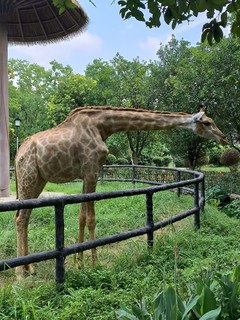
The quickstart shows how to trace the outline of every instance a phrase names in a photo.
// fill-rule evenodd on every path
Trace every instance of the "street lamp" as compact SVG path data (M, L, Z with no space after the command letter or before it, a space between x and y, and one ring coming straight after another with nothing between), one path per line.
M16 149L18 152L19 141L18 132L18 128L19 128L21 124L21 120L18 118L17 117L14 121L15 126L16 130Z

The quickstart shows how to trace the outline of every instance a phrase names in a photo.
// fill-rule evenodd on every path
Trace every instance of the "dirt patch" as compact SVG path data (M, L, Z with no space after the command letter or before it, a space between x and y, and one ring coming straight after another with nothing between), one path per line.
M46 198L51 197L49 198L55 197L62 196L65 194L62 192L42 192L40 196L40 198ZM0 197L0 202L2 202L15 201L16 199L16 195L11 195L8 197Z

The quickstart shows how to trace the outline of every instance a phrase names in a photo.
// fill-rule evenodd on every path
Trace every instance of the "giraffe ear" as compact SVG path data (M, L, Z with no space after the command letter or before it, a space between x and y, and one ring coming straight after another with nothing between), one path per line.
M199 106L200 108L199 112L205 112L206 111L206 107L202 101Z
M193 122L201 122L201 120L202 116L206 113L203 111L201 111L193 115Z

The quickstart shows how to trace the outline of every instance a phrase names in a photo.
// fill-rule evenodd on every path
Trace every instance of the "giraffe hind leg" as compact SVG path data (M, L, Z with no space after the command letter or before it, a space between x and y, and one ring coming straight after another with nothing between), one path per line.
M16 227L17 235L17 256L24 256L28 255L29 251L28 246L28 226L31 213L32 209L22 209L17 211L15 218ZM31 188L28 188L29 192L24 192L24 188L19 188L18 196L20 200L26 199L37 198L42 191L46 183L43 179L37 178L35 184L32 183ZM35 274L33 267L29 263L28 265L20 266L16 268L16 273L17 277L21 277L25 275L31 275Z
M95 240L96 236L95 235L95 224L96 226L95 217L95 213L94 202L87 202L81 204L79 216L79 243L84 242L84 232L85 226L87 226L89 233L89 240ZM91 176L86 177L88 178L83 179L83 193L91 193L96 191L97 177L97 175L93 175ZM97 253L96 248L94 248L90 251L92 251L92 260L94 265L95 265L97 258ZM84 264L83 263L83 253L82 251L79 255L80 265Z

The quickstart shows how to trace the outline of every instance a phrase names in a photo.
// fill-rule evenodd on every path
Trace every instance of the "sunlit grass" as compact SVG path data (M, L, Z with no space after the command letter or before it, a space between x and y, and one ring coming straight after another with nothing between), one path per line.
M215 207L207 205L205 211L201 216L201 227L199 231L194 232L193 217L190 217L156 232L154 238L154 246L152 250L148 251L145 235L119 243L104 246L98 249L98 262L93 268L90 253L85 254L84 265L80 270L75 269L76 255L68 256L65 262L66 272L66 278L64 290L60 292L56 290L55 281L55 261L42 262L34 265L37 274L18 283L13 269L0 273L0 319L7 320L18 319L51 320L114 320L114 310L118 309L120 301L127 306L144 295L147 301L165 284L170 284L176 286L178 291L187 297L188 287L196 277L205 278L209 273L220 272L227 272L240 263L239 238L240 228L239 221L228 217ZM145 212L145 196L103 200L96 202L96 218L97 222L96 233L98 238L128 230L145 225L146 221ZM30 220L29 231L30 253L54 248L54 215L53 208L34 209ZM193 207L193 197L184 195L178 198L176 193L168 191L154 195L154 220L157 221ZM9 213L1 213L0 218L1 238L0 259L16 256L16 236L14 224L14 212ZM67 205L65 213L65 245L76 243L78 238L78 219L79 205ZM75 184L59 185L48 184L44 190L48 192L63 192L69 194L81 192L82 186L80 182ZM98 183L97 191L110 191L131 188L135 187L130 183L105 183Z

